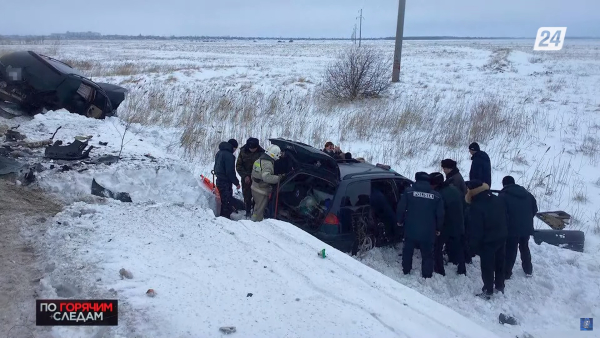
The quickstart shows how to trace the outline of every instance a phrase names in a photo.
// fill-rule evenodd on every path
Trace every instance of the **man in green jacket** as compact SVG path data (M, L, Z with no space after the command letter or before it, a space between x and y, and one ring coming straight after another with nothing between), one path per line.
M250 137L247 141L245 145L241 147L236 164L236 172L240 175L246 213L246 218L251 218L252 200L252 194L251 190L252 180L251 176L254 162L260 158L260 157L265 151L259 144L259 139Z
M264 217L264 211L268 203L269 197L272 191L272 185L279 183L283 175L274 175L274 162L280 158L281 152L280 148L276 145L272 145L253 163L253 170L251 175L252 179L251 191L255 204L254 211L251 217L251 221L262 221Z

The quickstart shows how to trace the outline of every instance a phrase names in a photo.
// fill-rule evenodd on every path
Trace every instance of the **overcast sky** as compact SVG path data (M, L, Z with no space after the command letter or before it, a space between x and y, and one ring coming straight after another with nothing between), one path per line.
M186 35L266 37L350 37L358 12L362 7L364 18L362 29L362 37L386 37L395 35L398 0L187 0L58 0L26 0L22 1L6 1L2 5L2 17L0 21L0 35L61 33L68 31L95 31L103 34L152 35ZM589 36L600 37L600 0L407 0L405 22L405 36L435 35L505 37L535 37L538 28L542 26L567 26L567 36Z

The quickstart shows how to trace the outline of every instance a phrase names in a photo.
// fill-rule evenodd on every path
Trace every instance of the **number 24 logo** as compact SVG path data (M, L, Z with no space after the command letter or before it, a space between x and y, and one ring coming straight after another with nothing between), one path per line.
M534 50L555 50L561 50L563 45L566 33L567 27L540 27L538 30L534 46ZM550 40L549 43L546 41Z

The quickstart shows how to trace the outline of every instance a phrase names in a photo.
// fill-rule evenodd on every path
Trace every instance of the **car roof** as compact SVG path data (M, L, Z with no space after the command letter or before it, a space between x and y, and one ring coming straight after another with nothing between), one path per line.
M366 175L383 175L393 177L407 178L397 173L383 168L382 168L369 163L353 162L346 163L338 162L340 173L342 180L347 179L354 177Z

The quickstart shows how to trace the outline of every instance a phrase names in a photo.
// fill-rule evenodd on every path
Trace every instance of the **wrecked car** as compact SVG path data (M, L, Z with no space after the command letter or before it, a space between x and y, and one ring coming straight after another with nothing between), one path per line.
M284 154L282 158L276 162L276 174L280 174L279 170L286 172L286 177L272 193L265 214L265 218L273 218L291 223L339 250L355 255L359 252L365 252L375 247L389 245L401 241L403 236L399 227L395 226L395 218L391 219L380 212L380 206L373 197L375 192L384 196L394 215L401 195L405 189L411 186L413 181L389 169L389 167L360 162L354 159L336 160L320 150L299 142L277 138L270 140L272 144L278 145ZM279 161L289 162L278 166Z
M116 110L125 98L128 90L119 86L105 83L97 83L86 77L82 72L59 60L31 51L20 51L7 54L0 57L0 109L11 114L15 115L14 105L18 106L17 111L29 115L41 114L46 110L54 110L65 109L72 113L86 116L91 118L102 119L116 114Z

